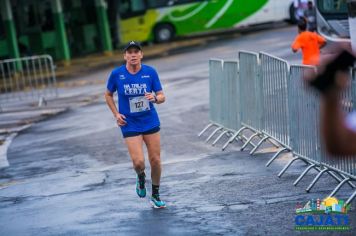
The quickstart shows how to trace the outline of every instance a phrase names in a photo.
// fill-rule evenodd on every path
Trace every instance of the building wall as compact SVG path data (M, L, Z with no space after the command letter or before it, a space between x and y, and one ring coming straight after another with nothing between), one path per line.
M21 57L42 54L50 54L55 59L60 59L62 47L59 45L58 34L56 34L56 24L53 9L53 0L11 0L11 7L18 39L18 45ZM69 49L70 55L75 57L85 55L91 53L100 52L104 50L102 40L100 36L96 11L97 7L96 0L59 0L62 6L65 31ZM1 20L0 29L0 59L11 58L7 49L7 43L3 20Z

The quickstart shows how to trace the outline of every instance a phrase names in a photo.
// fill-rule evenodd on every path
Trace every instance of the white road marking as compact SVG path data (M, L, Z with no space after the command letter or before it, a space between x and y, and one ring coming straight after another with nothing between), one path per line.
M10 145L12 141L17 135L17 133L14 133L12 134L6 138L4 143L0 146L0 168L8 167L9 165L7 158L7 152L8 148Z
M0 146L0 168L8 167L9 165L7 158L7 153L8 149L11 144L13 140L18 134L20 132L30 127L33 124L29 124L25 125L11 129L11 131L7 131L12 133L10 135L6 137L5 142L1 145Z

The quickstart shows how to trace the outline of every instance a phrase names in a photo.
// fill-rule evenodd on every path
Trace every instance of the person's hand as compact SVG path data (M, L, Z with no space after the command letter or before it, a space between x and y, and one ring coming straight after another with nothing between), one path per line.
M119 113L118 112L115 116L118 126L123 126L127 124L125 123L127 123L125 119L127 118L123 115Z
M153 103L157 102L156 96L152 93L150 93L146 92L145 94L145 98L151 102Z
M356 59L355 55L351 52L347 50L340 50L335 56L325 59L321 64L318 69L318 73L316 77L311 80L309 80L309 84L323 94L326 94L330 92L334 93L346 88L349 82L349 69L354 63Z

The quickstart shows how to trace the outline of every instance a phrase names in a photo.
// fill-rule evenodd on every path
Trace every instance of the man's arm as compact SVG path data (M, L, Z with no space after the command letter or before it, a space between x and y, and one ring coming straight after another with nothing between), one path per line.
M112 112L114 116L117 121L117 124L120 126L122 126L126 124L125 118L126 118L125 116L119 113L115 104L114 98L113 97L113 93L108 90L105 93L105 99L108 106Z
M146 93L145 95L146 99L147 99L151 102L153 103L160 104L165 102L165 96L162 90L155 92L155 96L153 92L151 93Z
M113 97L113 93L111 93L111 92L107 90L105 93L105 99L108 106L112 112L115 117L118 112L117 107L116 108L115 102Z
M164 91L159 91L157 92L156 93L156 99L157 99L156 103L159 104L164 103L165 101L165 96L163 92Z
M325 38L317 34L317 39L319 46L319 48L323 48L326 44L327 42Z
M294 53L298 52L298 51L301 47L299 40L299 34L294 41L291 46L291 48Z

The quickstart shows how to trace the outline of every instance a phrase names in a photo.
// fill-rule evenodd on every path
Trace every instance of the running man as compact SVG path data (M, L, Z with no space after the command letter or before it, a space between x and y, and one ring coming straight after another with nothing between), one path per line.
M160 145L160 123L158 115L153 104L162 104L165 100L165 96L157 73L155 69L147 65L141 63L143 56L141 45L138 42L132 41L124 47L124 57L126 64L114 69L108 79L107 88L105 95L106 102L113 114L121 130L133 164L134 169L137 173L136 184L136 193L141 198L146 197L145 174L145 161L143 149L143 142L146 145L151 169L152 189L151 204L156 208L162 208L166 207L165 202L160 199L159 190L161 174ZM118 109L117 109L113 96L116 91L118 94Z
M291 46L293 52L296 53L300 49L302 50L303 58L303 64L306 65L318 65L320 60L320 48L324 47L326 44L326 40L321 36L316 33L312 32L306 31L307 24L306 24L305 20L302 20L298 22L298 30L299 34L296 37L292 45Z

